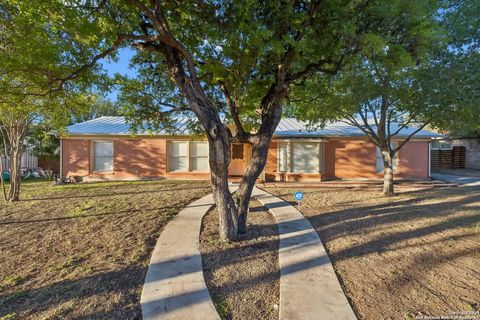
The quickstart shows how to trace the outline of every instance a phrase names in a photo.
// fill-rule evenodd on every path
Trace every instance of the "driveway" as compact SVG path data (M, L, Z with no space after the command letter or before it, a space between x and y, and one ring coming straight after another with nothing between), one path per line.
M456 170L452 170L436 171L431 173L431 177L436 180L439 180L447 182L454 183L461 185L470 186L480 186L480 175L478 174L478 170L465 170L460 169Z

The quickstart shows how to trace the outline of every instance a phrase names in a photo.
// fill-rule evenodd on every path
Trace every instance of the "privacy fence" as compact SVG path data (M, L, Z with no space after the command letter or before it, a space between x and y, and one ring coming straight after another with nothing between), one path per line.
M447 168L452 169L465 168L465 162L466 148L463 146L455 146L451 149L431 149L431 165L432 169L438 169Z

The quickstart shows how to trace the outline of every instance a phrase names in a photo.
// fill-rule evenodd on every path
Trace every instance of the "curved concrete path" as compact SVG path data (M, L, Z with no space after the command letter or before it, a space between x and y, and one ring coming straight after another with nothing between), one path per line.
M326 252L316 232L306 218L290 204L262 190L255 188L252 195L260 201L275 217L279 230L279 257L281 274L280 281L280 320L356 319L354 314L342 290ZM215 204L211 194L189 204L167 226L159 238L153 252L142 293L141 304L143 319L182 320L220 320L209 294L203 275L202 261L199 249L199 237L203 215Z
M210 297L203 275L202 261L199 249L199 237L203 215L214 205L213 196L210 194L188 205L172 220L162 232L154 249L147 274L141 297L141 304L143 319L152 320L156 319L169 320L221 320Z
M280 280L280 320L300 319L302 320L357 319L339 283L330 260L318 235L310 223L301 213L288 203L262 190L255 188L252 195L266 207L275 217L279 230L279 258L281 275Z

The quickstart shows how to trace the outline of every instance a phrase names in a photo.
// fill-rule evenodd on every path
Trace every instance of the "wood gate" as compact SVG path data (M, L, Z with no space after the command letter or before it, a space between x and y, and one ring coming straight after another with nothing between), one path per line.
M463 146L456 146L451 149L446 149L444 150L440 149L436 150L431 150L431 165L432 169L438 169L447 168L452 169L465 168L465 160L466 148Z

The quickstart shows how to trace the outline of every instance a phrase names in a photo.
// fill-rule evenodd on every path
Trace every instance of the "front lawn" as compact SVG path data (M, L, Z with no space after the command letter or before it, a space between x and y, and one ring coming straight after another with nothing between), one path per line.
M480 317L480 188L437 188L428 190L407 192L392 198L383 198L378 190L367 190L288 188L268 188L264 189L295 204L292 194L300 189L306 194L299 209L313 224L326 247L341 283L359 319L414 319L418 315Z
M22 187L22 202L2 204L0 208L0 319L141 319L141 314L139 303L141 291L151 253L160 233L168 222L188 203L210 192L209 184L205 182L188 182L157 181L153 182L116 182L52 186L47 182L26 183Z

